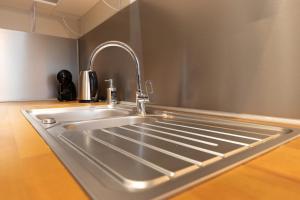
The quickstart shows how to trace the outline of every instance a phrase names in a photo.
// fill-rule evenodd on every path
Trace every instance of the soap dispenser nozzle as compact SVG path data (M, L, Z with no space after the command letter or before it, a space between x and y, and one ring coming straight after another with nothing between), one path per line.
M109 83L109 87L107 89L107 103L111 105L113 105L117 104L117 95L116 91L117 92L116 88L115 88L113 83L113 79L108 79L104 81Z
M109 86L109 88L113 88L113 79L108 79L104 81L107 82L108 82Z

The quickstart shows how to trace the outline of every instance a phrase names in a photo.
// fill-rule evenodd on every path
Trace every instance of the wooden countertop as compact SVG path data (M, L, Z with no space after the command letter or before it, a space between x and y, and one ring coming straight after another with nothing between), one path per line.
M54 101L40 101L38 102L6 103L0 103L0 199L7 200L15 199L18 200L52 200L60 199L65 200L88 199L87 195L63 165L56 157L52 151L35 130L20 112L21 108L35 107L39 108L50 107L64 107L90 105L88 104L80 104L75 102L67 103L61 103ZM223 199L286 199L300 199L300 139L297 139L266 154L222 174L214 178L177 195L171 198L173 200Z

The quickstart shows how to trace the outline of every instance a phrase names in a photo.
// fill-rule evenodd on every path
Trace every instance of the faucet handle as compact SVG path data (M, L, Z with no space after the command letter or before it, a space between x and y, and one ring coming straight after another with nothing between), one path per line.
M146 80L145 82L145 86L146 94L149 98L149 94L153 94L154 93L152 81L150 80ZM148 88L150 88L150 92L149 89Z

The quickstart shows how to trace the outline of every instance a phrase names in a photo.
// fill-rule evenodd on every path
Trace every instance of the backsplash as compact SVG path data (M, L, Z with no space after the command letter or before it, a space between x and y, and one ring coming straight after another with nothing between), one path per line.
M4 29L0 29L0 101L14 101L37 100L52 99L57 97L56 76L57 72L63 69L69 70L73 75L73 81L77 84L78 75L77 41L73 39L68 39L50 36L9 30Z
M79 54L81 70L85 67L91 51L100 43L109 40L118 40L128 43L137 51L142 64L144 75L144 80L152 80L154 88L154 94L150 96L153 103L162 105L186 107L212 110L292 118L300 118L299 100L300 94L300 58L299 54L300 50L300 25L298 27L300 3L296 1L270 0L229 0L225 1L211 0L198 1L192 0L183 1L169 0L139 0L112 17L96 28L79 39ZM104 51L96 60L96 70L100 81L101 95L105 96L106 86L103 80L109 78L115 78L117 85L119 99L133 101L135 97L135 67L125 51L116 48L112 48Z

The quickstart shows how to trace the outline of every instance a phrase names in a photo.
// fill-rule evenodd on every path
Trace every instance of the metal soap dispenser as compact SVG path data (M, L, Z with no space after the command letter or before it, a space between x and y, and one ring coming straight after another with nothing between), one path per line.
M109 80L104 80L109 83L109 87L107 89L107 103L111 105L113 105L117 104L117 92L116 88L115 88L113 83L113 79L107 79Z

